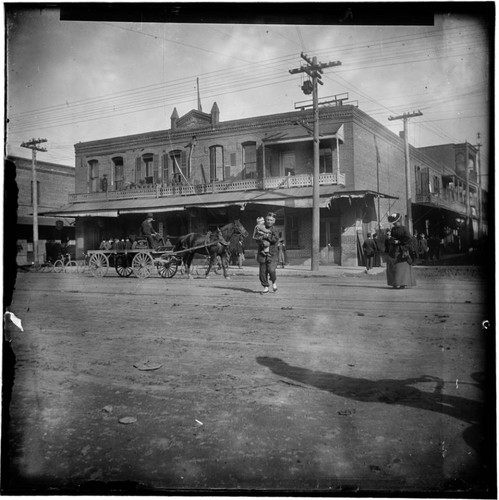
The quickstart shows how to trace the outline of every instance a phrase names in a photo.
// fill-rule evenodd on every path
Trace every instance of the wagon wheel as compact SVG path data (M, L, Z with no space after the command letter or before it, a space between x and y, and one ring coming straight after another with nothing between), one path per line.
M143 279L148 278L151 274L154 265L153 260L150 254L143 252L139 252L133 257L132 264L133 272L137 278Z
M157 268L158 272L162 278L172 278L176 274L178 265L177 260L174 256L162 255L158 264Z
M118 255L117 255L115 260L116 260L115 268L117 273L120 277L128 277L133 273L133 269L129 264L129 257L125 254L120 254Z
M89 268L91 272L94 277L102 277L106 275L108 271L109 266L109 262L107 256L101 253L93 254L90 258L89 264Z

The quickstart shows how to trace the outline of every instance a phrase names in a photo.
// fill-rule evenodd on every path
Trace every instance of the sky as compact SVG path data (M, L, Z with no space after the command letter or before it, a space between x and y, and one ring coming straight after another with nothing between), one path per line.
M10 7L5 17L6 41L6 78L7 154L31 158L31 150L21 147L21 143L38 138L48 139L42 146L48 151L37 153L37 159L74 166L74 147L76 143L170 128L170 117L175 107L180 116L197 107L197 78L203 112L209 112L214 102L219 106L221 121L293 111L297 103L311 100L301 90L304 74L290 74L289 70L303 66L302 52L322 63L338 61L342 64L325 69L319 91L319 99L346 93L350 101L396 134L402 130L404 121L387 118L420 111L423 115L409 119L409 141L414 147L465 142L476 144L479 132L484 177L489 158L491 105L491 47L486 28L479 14L462 12L436 14L432 26L368 25L344 25L330 22L325 15L324 24L285 24L263 24L243 18L223 23L166 23L102 21L61 21L59 8Z

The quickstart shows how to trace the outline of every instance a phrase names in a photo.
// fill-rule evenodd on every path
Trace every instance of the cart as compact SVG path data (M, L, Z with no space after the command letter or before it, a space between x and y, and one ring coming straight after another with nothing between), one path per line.
M165 246L164 244L154 249L149 248L146 240L139 240L136 248L132 249L88 250L87 252L89 269L92 275L100 278L106 276L110 267L114 267L117 273L121 277L129 277L133 275L140 279L146 279L153 273L154 267L162 278L173 278L177 272L178 267L182 262L182 254L207 246L201 245L197 247L173 251L173 246Z
M110 267L114 267L117 273L121 277L129 277L132 275L140 279L148 278L152 273L155 267L161 277L166 278L172 278L176 274L178 266L181 262L180 252L173 252L171 247L159 247L155 249L151 249L147 247L128 249L96 250L91 250L87 251L89 258L88 264L91 274L95 277L102 277L106 276Z

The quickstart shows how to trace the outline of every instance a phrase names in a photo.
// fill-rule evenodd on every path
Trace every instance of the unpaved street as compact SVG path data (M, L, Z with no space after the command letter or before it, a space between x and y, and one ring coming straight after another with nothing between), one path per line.
M339 493L425 492L430 493L468 492L491 496L488 482L496 470L487 453L491 441L486 420L487 384L486 351L493 346L492 332L481 327L488 314L483 280L460 276L418 275L418 287L410 290L388 289L382 275L281 272L278 292L261 295L255 272L241 272L228 281L217 275L210 279L121 278L112 273L101 280L88 275L19 273L12 310L23 320L24 333L8 325L17 362L11 409L10 464L9 481L2 481L7 492L156 493L198 490L215 494L218 490Z

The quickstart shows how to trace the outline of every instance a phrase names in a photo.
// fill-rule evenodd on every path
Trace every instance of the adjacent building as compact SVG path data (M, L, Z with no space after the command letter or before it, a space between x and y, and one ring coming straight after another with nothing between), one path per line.
M41 214L57 208L67 203L68 195L75 193L75 167L37 160L36 165L37 199L38 214L38 229L39 241L38 254L41 259L45 259L48 242L57 242L62 245L74 243L75 233L74 218L63 215L59 216ZM15 164L18 191L17 230L16 238L18 243L18 252L17 259L19 266L33 262L33 164L31 159L14 156L9 156L7 159L14 163L12 167L7 163L7 168L14 168ZM5 235L6 238L12 235Z
M192 231L203 232L238 218L251 233L257 216L272 210L278 214L277 226L286 243L288 259L292 262L306 262L311 256L313 145L313 113L306 109L279 114L227 121L220 120L220 110L215 102L209 113L194 109L182 116L173 110L169 129L75 144L75 192L69 196L69 202L51 214L76 218L76 254L97 248L103 238L121 238L135 233L147 212L154 212L158 229L165 237L185 234ZM388 213L406 211L404 140L353 105L321 106L319 115L320 125L320 243L322 264L357 265L361 260L361 245L366 233L386 229ZM480 215L476 169L469 160L477 152L468 144L464 153L468 168L463 170L458 158L462 148L454 145L454 155L437 154L438 148L410 149L410 181L413 188L413 220L415 229L443 237L445 228L458 229L461 219L467 215L473 228ZM448 192L455 187L458 198L447 204ZM256 247L249 237L244 245L250 250Z

